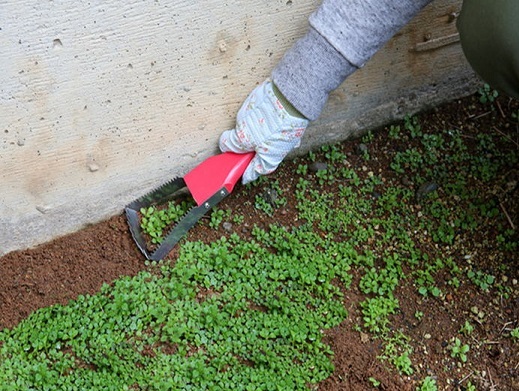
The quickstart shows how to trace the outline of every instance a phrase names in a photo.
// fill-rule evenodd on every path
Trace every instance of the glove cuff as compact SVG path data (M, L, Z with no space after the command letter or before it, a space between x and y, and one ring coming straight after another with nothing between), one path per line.
M277 97L281 104L285 109L291 116L303 119L306 119L303 114L298 111L285 97L279 90L276 85L272 82L272 88L275 95Z

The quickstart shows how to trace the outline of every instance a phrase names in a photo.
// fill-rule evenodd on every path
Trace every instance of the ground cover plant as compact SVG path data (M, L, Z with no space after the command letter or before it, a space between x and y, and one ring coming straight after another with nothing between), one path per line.
M451 103L448 109L407 116L403 120L366 134L360 139L325 147L285 163L279 171L237 191L204 219L172 253L170 259L157 263L143 263L133 274L107 281L97 289L50 303L10 324L0 333L0 390L54 389L175 390L307 390L514 390L519 386L518 211L519 105L484 87L476 96ZM142 211L153 238L158 242L166 226L182 213L186 206ZM28 251L1 258L5 264L32 256ZM55 248L44 248L48 258L56 258ZM88 246L82 257L92 257L96 253ZM22 285L29 296L35 285ZM1 290L2 301L7 302L7 290ZM115 227L117 235L129 235Z

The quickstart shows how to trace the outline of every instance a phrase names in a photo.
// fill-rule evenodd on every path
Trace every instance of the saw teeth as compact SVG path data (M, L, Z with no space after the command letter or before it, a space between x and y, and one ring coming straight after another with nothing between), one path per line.
M229 194L254 156L253 152L245 154L235 154L230 152L228 153L214 156L207 159L190 171L183 177L178 177L169 181L127 205L126 210L133 238L137 243L147 259L158 260L166 256L173 247L204 214ZM139 220L139 213L142 208L160 204L172 199L184 197L183 189L193 198L198 206L193 208L172 228L157 249L152 254L146 249L148 242L144 240L140 223L134 220ZM144 247L140 244L144 242Z
M202 217L213 207L229 194L227 190L223 188L218 191L201 205L192 207L189 211L185 213L181 219L176 222L172 228L168 230L168 234L164 236L162 241L157 247L153 245L153 251L148 248L148 243L144 237L140 224L139 212L142 207L146 207L154 203L158 203L168 198L172 199L178 196L179 191L185 187L189 194L189 190L185 184L183 178L177 178L161 186L156 190L151 192L130 204L126 209L126 214L132 235L134 240L147 259L158 261L166 257L173 248ZM160 194L163 190L164 194Z
M136 210L140 210L140 208L152 205L152 204L161 203L169 198L172 198L175 193L186 186L184 179L181 177L177 177L168 181L142 196L128 205L127 207Z

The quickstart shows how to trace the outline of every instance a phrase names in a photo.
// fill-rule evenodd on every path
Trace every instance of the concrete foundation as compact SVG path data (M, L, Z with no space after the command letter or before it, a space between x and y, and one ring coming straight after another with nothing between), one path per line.
M181 175L217 150L217 140L221 131L232 127L236 113L247 94L266 77L287 48L306 31L308 15L320 4L315 0L246 2L222 2L218 0L188 1L134 1L92 2L7 0L0 4L0 69L0 254L36 245L121 212L125 204L171 177ZM456 0L437 0L402 31L361 70L334 92L320 120L312 124L305 135L301 152L329 142L343 140L411 113L473 92L479 83L462 56L454 22L461 3Z

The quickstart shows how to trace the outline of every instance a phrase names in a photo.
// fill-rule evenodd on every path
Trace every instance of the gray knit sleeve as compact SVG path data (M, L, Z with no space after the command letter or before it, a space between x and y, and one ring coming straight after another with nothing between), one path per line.
M324 0L322 4L310 17L310 28L307 34L295 43L273 70L272 75L274 83L291 104L308 119L313 120L317 119L326 103L329 93L335 89L352 73L360 67L415 15L432 0Z
M310 17L310 25L315 29L350 62L359 68L399 30L424 7L433 0L324 0L322 4Z

